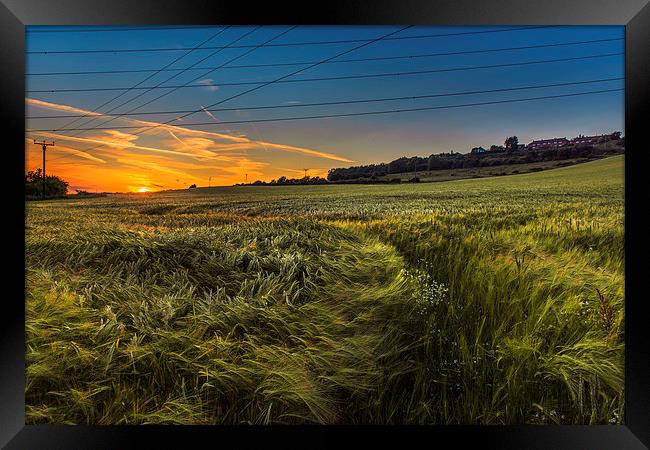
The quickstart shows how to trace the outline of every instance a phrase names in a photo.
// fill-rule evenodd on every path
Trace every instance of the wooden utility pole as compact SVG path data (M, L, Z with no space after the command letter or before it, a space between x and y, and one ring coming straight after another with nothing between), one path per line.
M304 170L304 178L307 178L307 170L310 170L306 168L302 170Z
M209 178L209 187L211 187L211 175Z
M247 172L245 175L245 184L247 184Z
M45 199L45 187L46 167L46 148L49 146L54 146L55 142L38 141L34 138L34 144L42 146L42 198Z

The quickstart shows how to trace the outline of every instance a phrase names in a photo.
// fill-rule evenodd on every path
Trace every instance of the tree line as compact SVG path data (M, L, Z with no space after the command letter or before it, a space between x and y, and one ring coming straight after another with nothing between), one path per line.
M361 182L371 181L390 174L400 174L413 173L413 178L417 180L417 172L437 170L470 168L489 167L503 165L524 164L537 162L580 158L597 157L613 153L620 153L624 151L624 139L618 140L614 146L588 145L579 145L541 150L521 150L517 148L517 139L508 138L504 147L498 147L491 152L462 154L453 152L433 154L427 157L414 156L410 157L403 156L388 163L373 164L341 168L329 169L327 180L331 182L342 182L354 180Z
M324 178L317 176L313 177L307 176L300 178L288 178L284 176L280 176L277 180L273 179L272 181L268 182L257 180L251 183L241 183L234 185L236 186L253 185L257 186L264 185L274 186L291 185L313 185L328 184L328 180Z

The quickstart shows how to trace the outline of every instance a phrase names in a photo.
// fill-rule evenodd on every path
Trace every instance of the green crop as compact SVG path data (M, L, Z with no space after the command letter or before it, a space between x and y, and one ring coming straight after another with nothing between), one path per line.
M420 424L623 423L624 391L624 196L623 156L618 156L574 166L524 175L407 185L245 186L27 203L26 229L26 378L27 423L136 424L416 423Z

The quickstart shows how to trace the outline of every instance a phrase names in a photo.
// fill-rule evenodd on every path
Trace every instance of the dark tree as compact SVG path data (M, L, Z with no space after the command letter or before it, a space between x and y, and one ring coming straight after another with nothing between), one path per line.
M517 136L511 136L506 139L504 143L506 150L510 152L515 151L517 150L518 140Z
M43 182L43 179L41 170L40 168L35 171L29 171L25 176L25 196L31 198L41 197L44 191L45 198L61 197L66 195L68 186L69 183L56 176L48 175Z

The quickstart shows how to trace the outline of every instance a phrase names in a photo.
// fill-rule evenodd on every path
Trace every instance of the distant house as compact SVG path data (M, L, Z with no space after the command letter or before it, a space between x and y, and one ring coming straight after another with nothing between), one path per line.
M524 151L526 149L526 145L524 144L518 144L517 147L517 151Z
M556 138L541 140L535 140L528 144L528 149L533 150L555 149L566 146L571 144L571 140L570 142L566 137L563 138Z
M489 152L494 153L506 152L505 151L505 147L503 146L496 145L492 145L489 150Z
M581 134L571 140L572 143L576 145L580 145L591 144L597 143L599 140L599 136L585 136Z
M481 146L477 147L475 147L471 149L471 154L481 154L486 152L486 149Z
M615 133L608 134L589 136L580 135L571 140L571 143L577 145L593 144L615 140L619 140L622 132L613 132Z

